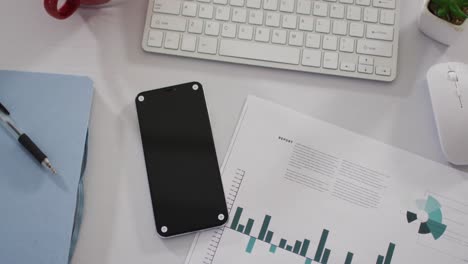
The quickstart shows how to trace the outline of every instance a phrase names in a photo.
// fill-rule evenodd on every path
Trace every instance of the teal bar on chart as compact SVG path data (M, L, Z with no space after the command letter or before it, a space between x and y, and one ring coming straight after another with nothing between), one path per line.
M376 264L383 264L384 258L383 256L379 255L377 259Z
M259 235L258 239L264 241L265 241L265 237L268 229L269 224L271 220L271 216L267 215L266 215L263 222Z
M235 214L233 218L233 220L230 227L232 228L230 229L236 230L238 224L243 210L243 208L239 207L237 207Z
M255 244L256 240L256 238L254 237L250 237L246 250L247 253L251 253Z
M306 258L305 263L306 264L312 264L312 259L308 258Z
M279 245L280 248L285 249L287 242L287 240L283 239L281 239Z
M390 242L384 262L384 264L391 264L391 262L395 248L395 244L391 243Z
M245 232L244 231L244 225L239 224L237 228L237 231L241 233Z
M327 264L328 262L329 257L331 253L332 252L328 249L325 249L321 263L323 264Z
M270 247L269 252L274 253L276 252L277 246L275 245L270 245Z
M351 264L352 262L353 257L353 253L349 252L348 252L345 262L345 264Z
M324 229L322 233L320 241L318 246L317 249L314 259L315 261L320 262L322 258L323 250L324 252L326 242L329 232L328 230Z
M310 244L310 240L306 239L305 239L302 245L302 247L300 251L300 255L305 257L307 254L308 249Z
M273 237L273 233L272 231L268 231L266 237L265 242L270 243L271 243Z
M302 242L298 241L296 241L294 246L293 251L294 253L299 254L300 249L302 244Z
M287 245L286 250L288 251L292 251L292 246L291 245Z
M250 235L250 233L252 229L254 222L254 220L252 219L248 219L246 227L244 231L246 232L243 232L247 235Z

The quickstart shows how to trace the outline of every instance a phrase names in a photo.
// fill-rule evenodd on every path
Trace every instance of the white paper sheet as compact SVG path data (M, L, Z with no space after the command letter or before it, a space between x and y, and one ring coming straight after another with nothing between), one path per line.
M316 119L250 95L245 105L222 168L223 180L230 213L230 220L225 227L200 233L195 239L185 264L274 263L443 263L468 263L468 175L464 173Z

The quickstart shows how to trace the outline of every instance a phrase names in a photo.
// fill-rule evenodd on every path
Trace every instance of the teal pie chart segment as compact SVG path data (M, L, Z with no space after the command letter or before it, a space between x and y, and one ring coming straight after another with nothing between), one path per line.
M441 207L440 203L434 198L435 197L429 196L426 202L425 209L425 213L426 211L429 215L432 212L439 210L439 212Z
M428 213L429 219L436 222L441 223L442 223L442 213L440 209L436 210L432 212Z
M447 226L444 224L429 219L426 223L426 224L435 240L439 239L444 233L446 230Z
M407 219L408 223L412 223L413 221L417 220L417 214L416 214L412 212L408 211L407 214Z

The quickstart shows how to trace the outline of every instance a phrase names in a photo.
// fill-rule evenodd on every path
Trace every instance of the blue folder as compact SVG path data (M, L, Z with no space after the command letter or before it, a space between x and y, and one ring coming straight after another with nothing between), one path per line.
M53 175L38 164L3 127L0 127L0 263L65 264L69 262L77 204L78 188L83 169L88 126L93 94L93 83L88 77L6 71L0 71L0 99L18 125L46 153L60 175Z

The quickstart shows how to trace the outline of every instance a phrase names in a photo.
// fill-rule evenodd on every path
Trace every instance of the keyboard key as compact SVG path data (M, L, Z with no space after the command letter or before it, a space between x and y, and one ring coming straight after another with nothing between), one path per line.
M348 62L345 61L341 62L340 70L341 69L343 71L351 72L355 72L356 70L356 64L355 64L351 62Z
M394 25L395 23L395 12L391 10L381 10L380 17L380 23L387 25Z
M313 15L317 16L321 16L323 17L328 16L328 4L323 2L315 1L314 4L313 11Z
M214 7L211 5L200 5L199 13L199 17L202 18L212 19L213 17Z
M250 8L254 8L258 9L261 8L261 0L247 0L247 7Z
M340 51L351 53L354 52L355 46L355 40L351 38L341 38L340 41Z
M393 49L393 44L390 42L367 40L360 39L357 43L357 53L366 55L370 55L386 57L392 57Z
M280 11L285 12L290 12L290 13L294 11L294 0L280 0Z
M196 3L192 2L189 2L187 1L183 3L182 12L183 15L186 16L195 17L197 13L198 6Z
M262 25L263 23L263 12L258 10L251 10L249 13L249 23L251 24L258 25Z
M304 44L304 33L300 32L290 31L289 36L289 45L294 46L303 46Z
M182 43L181 50L186 51L194 52L196 49L196 40L197 40L196 36L192 35L184 35L182 39Z
M331 50L335 51L337 50L338 40L336 36L326 35L323 38L323 49L327 50Z
M316 32L323 33L327 33L327 35L330 31L330 20L324 19L317 19L316 24Z
M359 56L359 64L368 65L374 65L374 59L372 57L364 56Z
M217 38L213 38L201 37L199 38L198 51L198 52L208 54L216 54L217 52L218 39Z
M162 31L151 30L149 31L148 42L148 46L155 47L162 47L163 40L164 34Z
M188 32L192 33L201 34L203 30L203 22L204 21L200 20L191 19L189 22Z
M378 20L378 9L372 8L365 8L364 10L364 14L363 18L365 22L367 22L376 23Z
M391 41L393 40L394 31L393 27L377 25L369 25L368 24L367 29L366 37L370 39L384 40Z
M218 36L219 34L220 24L217 22L211 21L207 21L205 25L205 34L207 35L214 36Z
M376 69L376 74L379 75L386 76L390 76L391 74L391 68L389 67L381 66L377 66Z
M270 10L274 11L278 9L278 0L264 0L264 9L266 10Z
M321 35L313 33L307 33L306 38L306 47L311 48L319 49L320 48L321 40Z
M356 4L359 5L366 6L370 6L371 2L371 0L356 0Z
M349 34L350 36L357 37L363 37L364 35L364 25L360 23L350 23Z
M152 28L169 30L174 31L176 31L185 32L187 20L184 18L174 16L158 15L153 15L152 17L151 26Z
M297 8L296 9L298 14L310 15L311 13L312 4L311 0L298 0L297 4Z
M374 67L369 65L360 65L362 64L358 65L358 72L362 73L371 74L373 73Z
M266 16L265 23L268 26L275 27L279 27L280 25L280 14L278 13L268 12Z
M171 32L166 32L165 42L164 43L164 47L168 49L172 49L177 50L179 47L180 38L180 34L179 33Z
M230 5L235 6L244 6L244 0L230 0Z
M390 9L395 9L396 7L396 0L373 0L373 5L374 7L378 7Z
M224 37L231 38L235 38L236 34L237 26L236 24L229 23L225 23L222 27L222 31L221 35Z
M215 15L216 20L228 21L230 18L230 14L231 10L230 7L226 6L218 6L216 9L216 17Z
M255 40L261 42L269 42L270 40L270 29L263 27L257 27L256 29L255 36Z
M335 20L333 23L333 34L340 35L347 35L347 31L348 23L345 21Z
M347 11L347 19L351 20L360 21L361 19L361 10L363 10L359 7L353 6L348 6Z
M252 40L253 34L253 28L252 26L244 25L240 25L239 28L238 38L240 39L247 40Z
M313 17L312 17L306 16L308 17L300 17L299 28L300 30L307 31L313 31L314 27L314 21Z
M234 22L245 23L247 18L247 11L244 9L235 8L233 11L232 21Z
M226 5L228 2L228 0L213 0L213 3L217 4Z
M322 52L318 50L314 50L306 49L303 52L302 61L302 65L307 66L319 68L321 66Z
M339 57L338 53L324 52L323 63L323 67L327 69L338 69L338 61Z
M220 46L219 54L223 56L234 57L249 59L266 61L289 64L298 65L300 57L300 50L295 48L288 47L268 44L230 40L222 39Z
M154 12L159 13L169 14L180 15L181 1L177 0L155 0L154 5L154 9L153 7Z
M345 10L345 6L340 4L332 4L331 7L330 13L330 17L335 18L343 19L344 18Z
M283 15L282 26L284 28L292 29L296 29L297 25L297 16L293 15Z
M351 4L355 3L354 2L354 0L340 0L340 3Z
M272 43L279 44L286 44L287 32L284 30L273 30L272 41Z

